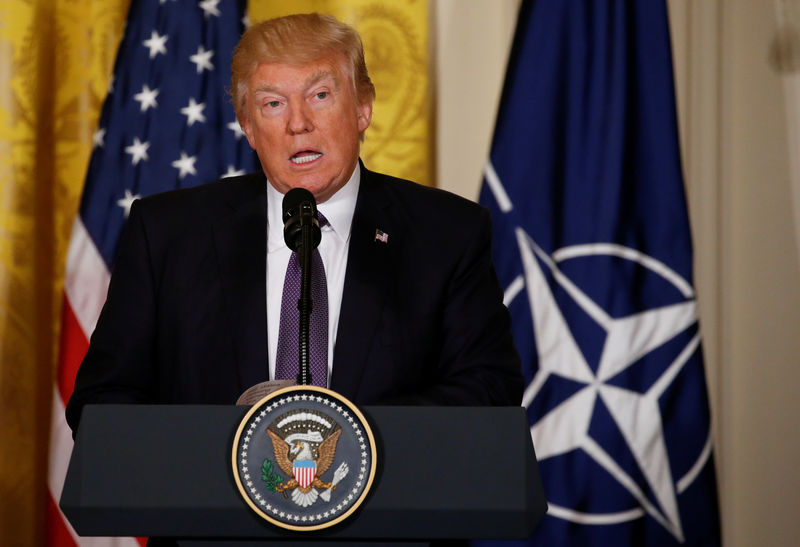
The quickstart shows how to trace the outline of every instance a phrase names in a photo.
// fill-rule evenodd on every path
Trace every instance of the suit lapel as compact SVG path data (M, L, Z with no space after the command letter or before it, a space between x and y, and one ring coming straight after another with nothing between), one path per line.
M351 237L334 356L331 389L355 400L361 377L371 346L376 340L375 334L385 302L387 291L392 284L392 240L381 242L376 239L376 229L392 235L394 226L388 213L391 204L381 184L375 180L375 176L362 166L362 178L351 230Z
M230 181L231 185L237 184L228 204L229 214L221 216L213 225L214 242L219 262L226 312L225 321L232 337L241 390L268 379L266 304L266 255L267 211L266 182L263 175L251 175L244 181Z

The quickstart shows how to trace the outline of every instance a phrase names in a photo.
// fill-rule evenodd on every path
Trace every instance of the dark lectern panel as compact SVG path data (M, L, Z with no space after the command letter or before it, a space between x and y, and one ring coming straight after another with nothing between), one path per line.
M270 538L283 540L380 538L410 541L431 538L527 538L546 510L524 411L520 408L417 407L364 407L363 411L375 432L378 452L378 472L369 497L353 517L332 528L315 532L294 533L276 528L253 513L240 496L234 482L231 467L231 444L246 407L216 406L103 405L85 407L61 501L63 511L80 535L134 535L197 538Z

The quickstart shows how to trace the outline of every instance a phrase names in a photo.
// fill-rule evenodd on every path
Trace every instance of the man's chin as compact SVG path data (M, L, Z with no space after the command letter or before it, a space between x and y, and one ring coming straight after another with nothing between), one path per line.
M285 195L290 190L296 188L302 188L312 192L317 203L321 203L327 200L339 189L334 187L334 183L315 180L296 180L292 181L275 183L268 177L268 179L274 188L280 193Z
M329 199L340 189L344 186L347 180L337 181L339 180L301 180L291 185L287 190L293 188L303 188L309 190L314 196L317 203L323 203Z

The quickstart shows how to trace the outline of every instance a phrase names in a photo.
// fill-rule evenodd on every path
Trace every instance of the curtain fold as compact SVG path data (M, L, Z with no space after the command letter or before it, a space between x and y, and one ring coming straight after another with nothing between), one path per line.
M128 0L6 0L0 7L0 211L0 440L0 545L36 545L44 543L47 469L47 448L53 380L58 343L64 265L71 228L83 184L94 133L128 6Z

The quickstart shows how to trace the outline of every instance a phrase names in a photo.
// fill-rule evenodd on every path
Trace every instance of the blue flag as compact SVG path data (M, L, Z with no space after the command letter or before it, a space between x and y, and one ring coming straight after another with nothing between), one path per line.
M625 0L523 1L480 201L493 212L495 262L509 310L527 384L524 399L550 510L528 545L717 545L720 541L709 411L692 274L692 249L679 153L667 12L663 1L632 2Z
M114 74L102 112L80 208L81 220L106 264L110 267L119 235L132 202L136 198L168 190L187 187L254 170L257 162L237 122L226 90L230 87L232 52L244 28L246 2L242 0L204 0L187 6L180 3L133 0L115 65Z

